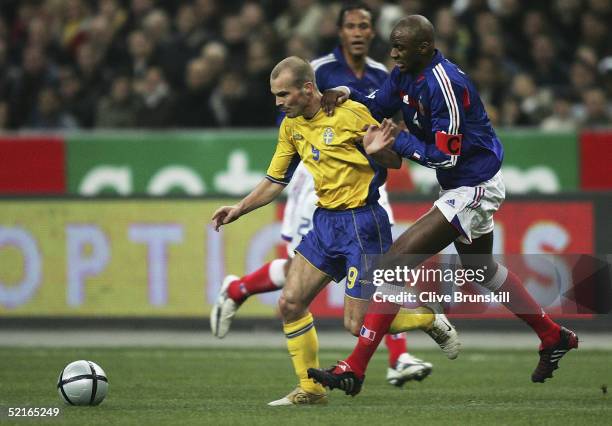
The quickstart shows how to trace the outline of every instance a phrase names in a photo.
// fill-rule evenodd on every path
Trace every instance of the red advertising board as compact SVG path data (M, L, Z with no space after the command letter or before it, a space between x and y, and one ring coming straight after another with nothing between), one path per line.
M64 151L64 142L62 138L42 137L3 137L0 141L0 193L9 194L58 194L66 192L65 160Z
M508 255L529 254L594 254L594 209L592 201L570 201L566 202L552 201L507 201L495 216L496 230L495 253ZM317 317L341 317L343 312L342 298L338 288L334 289L337 284L330 284L312 303L311 310ZM397 226L408 226L431 208L431 202L403 202L392 204ZM529 257L514 256L509 267L515 270L523 279L527 279L544 289L551 284L551 278L543 276L530 267ZM507 310L500 306L492 306L487 311L487 316L509 317ZM279 218L282 214L282 206L279 206ZM555 307L551 313L557 312Z
M580 176L582 189L599 190L608 190L612 189L612 173L610 173L612 161L612 132L608 131L585 131L580 136Z

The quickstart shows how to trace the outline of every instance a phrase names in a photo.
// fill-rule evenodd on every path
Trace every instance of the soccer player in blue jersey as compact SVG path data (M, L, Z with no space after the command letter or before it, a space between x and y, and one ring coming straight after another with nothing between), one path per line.
M287 189L287 202L282 221L282 236L288 243L287 252L290 259L276 259L265 264L255 271L243 277L228 275L223 282L217 299L211 312L211 328L215 336L222 338L228 333L235 315L240 306L252 295L280 290L285 284L287 272L293 258L293 252L302 239L312 227L312 220L317 200L312 176L301 163L294 173L293 178ZM344 85L350 86L369 96L381 86L389 75L385 65L368 57L369 48L375 33L372 24L371 12L364 4L355 2L345 4L338 14L337 26L340 44L330 53L312 61L317 87L321 91ZM389 352L389 367L387 371L387 382L399 387L409 380L422 380L432 372L432 364L415 357L406 351L406 336L402 334L386 334L385 343ZM380 189L380 204L387 210L391 224L395 223L384 185Z
M313 220L315 224L297 246L279 302L279 306L288 348L299 383L298 387L286 396L269 404L275 406L326 403L327 397L324 388L306 376L308 368L318 368L318 341L312 316L308 308L315 296L332 280L339 282L346 276L344 314L352 333L358 335L368 301L361 286L365 266L361 256L384 253L391 244L391 231L387 212L378 204L379 194L378 189L386 177L386 169L375 163L356 142L364 136L364 129L379 124L362 104L350 100L338 108L333 116L327 116L320 107L321 95L316 86L312 67L302 59L290 56L277 64L271 73L270 84L278 107L287 115L280 126L277 146L266 176L251 193L235 205L220 207L211 218L216 229L232 222L251 211L269 203L278 196L290 181L297 166L301 161L313 177L318 201ZM435 315L426 308L417 308L412 311L409 322L396 322L395 333L416 328L424 329L443 349L452 336L452 330L437 329ZM402 160L387 149L386 154L391 154L389 165L398 168Z
M389 265L402 259L410 267L415 267L453 242L465 269L486 269L483 286L493 292L508 292L511 301L503 304L533 329L541 340L539 362L532 375L532 382L542 382L551 377L561 357L579 344L575 333L558 325L541 308L526 290L517 276L495 260L492 254L493 238L493 215L505 198L505 190L500 170L503 157L503 148L491 124L473 83L459 67L446 59L434 46L434 28L424 16L413 15L401 19L391 33L391 56L397 64L390 76L374 95L366 96L353 89L344 88L326 93L323 107L330 115L334 106L348 96L366 105L378 120L401 111L408 131L401 131L386 118L380 128L369 130L393 136L389 138L365 138L364 142L373 140L381 143L366 144L366 152L374 156L379 149L389 146L399 155L436 170L441 189L440 196L432 208L396 240L381 263ZM351 355L330 370L309 370L310 377L331 388L339 388L352 395L359 393L368 362L399 309L395 304L372 300L357 344Z

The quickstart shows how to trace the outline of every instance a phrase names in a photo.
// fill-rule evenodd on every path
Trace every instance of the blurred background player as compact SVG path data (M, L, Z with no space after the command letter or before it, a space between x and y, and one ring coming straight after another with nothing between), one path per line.
M503 305L530 326L540 339L539 362L531 377L533 382L542 382L551 377L561 358L570 350L578 347L578 339L575 333L560 326L549 317L527 291L518 276L496 261L492 254L494 225L493 216L505 198L505 188L500 170L504 152L473 83L459 67L447 60L435 46L433 25L422 15L411 15L399 21L390 36L392 47L390 54L396 65L389 78L374 96L367 97L355 90L350 90L351 98L367 105L376 118L389 117L401 110L408 132L402 131L386 118L378 132L391 132L394 136L378 147L364 145L367 152L373 156L378 149L389 146L401 156L435 169L441 192L433 207L397 239L385 257L383 266L401 263L413 268L453 242L465 269L484 270L484 282L478 284L491 292L507 292L510 300ZM309 370L309 376L331 388L339 388L354 396L359 390L369 361L381 338L367 339L360 337L352 354L331 370ZM395 303L372 301L363 326L376 337L386 332L400 309ZM350 95L343 89L330 92L324 109L331 113L338 100Z
M301 162L287 188L287 201L284 212L281 233L284 240L288 241L287 252L290 259L276 259L264 265L259 269L243 277L229 275L225 278L220 290L220 294L211 311L211 327L214 335L220 338L224 337L229 331L234 316L241 304L250 296L254 294L276 291L283 287L288 269L296 247L312 227L312 220L318 199L315 192L314 181ZM358 2L348 3L340 10L337 21L337 25L340 44L330 53L312 61L317 87L321 91L344 85L357 88L360 92L369 95L379 88L388 76L387 68L383 64L368 57L370 45L375 35L371 12L367 6ZM432 364L415 357L407 352L405 334L385 334L385 342L388 349L389 365L387 372L387 382L401 387L408 380L422 380L432 372ZM380 203L387 212L392 225L394 223L392 211L384 184L380 189Z

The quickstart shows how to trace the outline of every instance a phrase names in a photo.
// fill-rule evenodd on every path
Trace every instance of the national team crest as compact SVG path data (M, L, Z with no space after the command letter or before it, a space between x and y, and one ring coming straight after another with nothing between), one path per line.
M334 137L334 133L332 128L330 127L326 127L323 133L323 139L326 145L327 145L331 144Z

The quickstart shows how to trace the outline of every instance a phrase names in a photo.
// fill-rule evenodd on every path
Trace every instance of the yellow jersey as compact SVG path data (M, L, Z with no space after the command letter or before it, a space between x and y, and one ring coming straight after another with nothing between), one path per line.
M302 116L294 118L285 117L280 126L277 147L267 172L267 178L273 182L285 185L289 183L295 169L301 160L313 177L319 206L328 209L341 210L360 207L378 200L378 189L386 179L386 169L378 165L366 155L362 146L355 143L355 139L366 134L362 129L366 126L379 124L371 115L365 105L349 100L336 108L334 115L329 117L321 109L309 120Z

